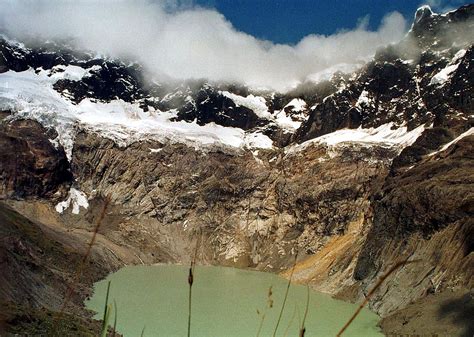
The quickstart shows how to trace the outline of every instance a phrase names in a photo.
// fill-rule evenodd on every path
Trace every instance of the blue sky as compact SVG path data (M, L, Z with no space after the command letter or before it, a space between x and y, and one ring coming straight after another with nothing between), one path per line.
M193 3L206 7L214 8L221 13L239 30L259 38L269 40L278 43L287 43L292 44L296 43L308 34L332 34L342 29L353 29L361 19L367 17L369 21L369 29L374 30L378 27L383 17L388 13L398 10L410 23L417 8L423 4L422 0L281 0L197 0ZM459 7L470 2L459 0L426 0L437 12Z

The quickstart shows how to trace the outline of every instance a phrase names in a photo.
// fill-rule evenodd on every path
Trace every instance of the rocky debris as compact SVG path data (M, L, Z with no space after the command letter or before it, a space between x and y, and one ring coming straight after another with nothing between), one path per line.
M83 259L90 236L87 232L80 234L68 231L51 221L47 225L27 219L5 203L0 202L0 282L2 286L0 290L0 304L2 308L0 315L0 333L19 333L31 335L50 335L53 329L58 329L67 335L79 333L89 334L91 330L100 331L100 323L86 318L91 316L83 307L83 302L91 293L92 284L106 276L110 271L115 270L124 263L133 263L133 259L125 259L123 254L112 255L106 250L107 246L101 239L94 246L86 267L82 270L81 277L76 276ZM58 311L63 305L66 294L70 292L70 299L63 316L59 317ZM37 208L36 213L37 217L45 216L45 209Z
M408 305L410 299L418 299L429 293L437 293L447 289L470 289L473 285L472 273L474 266L472 243L474 239L473 212L474 198L473 189L474 173L473 169L474 159L473 155L474 137L470 136L462 139L445 151L424 158L420 163L397 174L388 177L380 191L373 196L372 202L374 211L373 224L360 254L354 274L355 280L363 280L364 284L372 283L392 263L400 259L420 259L419 263L406 266L382 286L373 306L383 315Z
M66 292L66 286L59 270L69 269L69 265L78 265L82 256L78 253L67 255L59 242L49 240L47 234L41 227L22 216L6 205L2 203L0 215L2 222L2 239L1 243L2 259L2 283L1 298L2 302L14 301L16 304L34 307L41 307L47 305L59 309L62 299ZM21 259L16 258L21 255ZM70 270L71 275L74 270ZM42 277L46 282L42 281Z
M60 146L55 147L51 140L57 136L45 129L39 123L29 120L19 120L9 123L4 121L0 126L0 198L22 198L30 196L41 197L51 197L72 181L72 175L64 151Z
M474 324L471 319L474 315L474 299L471 291L453 291L449 290L445 292L436 294L431 294L419 300L409 304L405 309L396 312L382 319L380 323L383 332L388 335L417 335L421 333L425 335L460 336L465 337L472 336L474 332Z
M447 148L442 147L473 126L473 47L468 34L458 34L453 45L447 32L470 32L474 4L442 16L424 8L417 13L412 30L401 43L380 50L373 61L352 76L335 75L332 80L315 85L304 85L287 94L253 92L244 86L198 82L165 86L155 83L143 85L139 68L111 60L93 60L87 55L78 56L48 49L35 50L1 41L0 66L17 72L32 66L36 71L48 69L54 72L69 64L89 69L87 75L78 80L65 79L56 82L55 89L76 102L86 97L107 101L118 98L139 104L142 110L173 111L176 121L196 122L201 125L212 123L251 131L258 130L270 136L280 148L254 151L223 148L194 148L178 143L165 143L144 139L122 147L96 133L83 131L77 134L70 163L65 158L63 150L50 142L55 136L32 121L3 122L0 132L0 148L5 149L0 168L4 198L23 198L9 204L15 209L2 208L0 214L24 215L19 224L43 228L43 233L35 232L35 238L44 236L69 248L57 248L66 260L76 259L104 203L104 196L111 196L112 203L102 226L89 281L101 276L96 268L110 270L124 263L187 263L193 254L195 243L200 238L199 263L253 268L277 272L287 270L297 250L300 254L294 279L347 300L360 300L391 265L401 259L421 260L404 267L389 277L370 302L371 308L387 318L382 324L387 331L417 332L416 306L428 303L431 310L442 310L443 303L430 299L466 293L472 287L473 253L473 136L466 136ZM27 279L43 282L37 273L51 256L35 248L36 242L24 241L15 226L2 243L10 272L5 275L9 299L39 303L43 297L47 306L55 306L60 295L44 294L61 286L54 270L46 269L54 281L45 288L32 288ZM425 124L425 130L414 144L402 150L377 144L349 142L331 146L316 142L294 145L343 128L376 127L391 122L413 129ZM54 194L69 189L73 174L75 186L88 198L89 208L76 215L67 210L60 215L52 209L58 200ZM282 128L275 119L282 113L301 125L296 131ZM236 102L257 97L263 112ZM389 328L390 323L409 316L405 329ZM463 319L453 322L458 332L466 327ZM13 274L24 270L19 283L13 284ZM295 112L295 104L303 108Z

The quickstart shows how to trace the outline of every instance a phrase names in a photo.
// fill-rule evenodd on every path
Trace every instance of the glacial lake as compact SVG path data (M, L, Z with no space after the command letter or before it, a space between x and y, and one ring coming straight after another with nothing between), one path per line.
M239 337L256 336L264 313L265 315L259 337L272 336L277 320L288 282L275 274L222 267L196 266L194 273L194 280L192 298L192 312L191 337ZM97 312L95 318L102 319L107 287L107 282L111 280L109 304L117 303L117 330L126 337L139 337L144 327L144 336L183 337L187 336L188 305L188 267L175 265L159 265L155 266L132 266L124 268L95 284L93 297L85 302L88 308ZM310 291L310 299L306 321L306 337L317 336L325 337L334 336L357 309L357 305L333 299L326 294ZM307 290L306 286L292 284L278 331L277 336L298 336L299 326L305 311ZM376 325L380 317L365 308L345 333L344 336L358 336L363 337L384 336ZM270 285L272 289L273 308L268 308L268 295ZM114 312L112 312L108 323L112 327L114 320Z

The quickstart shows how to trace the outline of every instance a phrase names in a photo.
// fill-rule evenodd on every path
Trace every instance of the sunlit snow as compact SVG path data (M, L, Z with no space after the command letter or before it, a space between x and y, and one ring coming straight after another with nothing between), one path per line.
M444 68L436 74L431 78L430 84L435 85L442 85L449 80L452 74L456 71L459 66L459 62L464 56L466 52L467 51L463 49L459 51L458 51L450 63Z
M357 107L370 106L372 101L372 100L369 96L369 92L365 90L363 90L358 99L356 103L356 105Z
M460 135L456 138L450 142L444 145L438 150L429 154L429 156L432 156L437 154L446 150L451 146L455 144L462 139L468 136L473 135L474 135L474 127L471 127L470 129Z
M40 74L49 76L52 83L60 79L66 79L76 81L81 80L85 76L90 75L90 71L100 69L100 66L95 66L85 69L81 67L72 65L58 65L49 70L45 70L41 69Z
M409 131L405 125L401 126L397 126L392 122L373 128L365 129L361 127L357 129L342 129L307 141L294 147L292 151L304 149L312 144L324 144L328 146L334 146L346 143L356 143L369 146L374 145L397 148L400 150L414 143L425 129L425 125L421 125L413 130Z
M297 98L293 98L284 108L284 109L287 108L292 107L291 110L292 111L296 112L300 112L304 110L305 109L307 105L305 101L301 99Z
M286 114L285 109L286 108L291 106L293 112L303 112L306 106L306 102L304 100L296 98L291 101L280 111L275 112L275 116L271 114L268 109L265 98L259 96L255 96L251 94L245 97L231 93L227 91L220 91L219 93L228 98L232 99L236 105L246 107L254 111L258 117L273 121L282 128L292 131L296 130L301 125L301 121L307 118L301 114L300 114L297 120Z
M225 127L212 123L201 126L196 123L189 123L184 121L176 122L169 121L175 114L171 111L164 112L154 111L144 112L138 105L118 100L105 103L86 98L76 105L55 91L51 86L58 78L48 77L45 71L37 74L31 69L23 72L9 71L0 75L0 109L15 111L14 118L27 118L36 120L47 127L53 127L58 133L58 141L64 148L67 156L71 160L75 134L78 128L83 128L97 133L104 137L111 139L121 146L125 146L136 141L149 138L174 143L191 143L191 145L209 145L218 144L226 146L241 148L249 147L259 147L272 148L272 142L268 137L262 134L248 134L239 128ZM78 77L87 74L69 66L62 72L62 76Z
M245 97L231 93L227 91L220 91L219 93L226 97L231 99L234 102L236 106L242 106L250 109L254 111L254 112L258 117L268 119L272 119L272 115L270 113L266 104L266 100L262 97L258 96L255 96L251 94Z
M72 206L72 214L79 214L80 210L80 206L86 209L89 207L87 197L84 193L72 187L69 192L66 200L61 202L57 204L55 208L58 213L63 213L67 209Z
M275 122L281 127L285 129L292 130L292 131L297 129L300 127L303 120L308 119L303 113L307 106L306 102L301 99L295 98L289 102L282 110L276 113L275 118ZM287 115L286 110L290 108L290 110L295 113L300 113L292 116ZM296 117L299 120L295 120Z

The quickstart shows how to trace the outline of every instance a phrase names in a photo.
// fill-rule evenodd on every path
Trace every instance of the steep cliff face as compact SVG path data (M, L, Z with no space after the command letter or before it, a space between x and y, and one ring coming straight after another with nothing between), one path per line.
M75 269L73 265L61 266L61 273L51 269L43 260L58 257L76 261L85 248L107 197L111 199L91 257L93 267L83 286L126 263L188 263L199 241L199 262L281 272L288 271L298 251L294 279L344 299L361 300L389 267L400 260L418 260L393 273L371 298L370 307L384 317L385 330L413 334L421 312L416 308L428 303L434 312L453 294L462 298L473 286L473 180L474 48L472 44L474 8L473 4L441 16L424 7L418 11L411 30L402 42L380 50L369 64L350 75L337 74L327 81L284 94L256 91L241 85L195 81L166 85L146 82L140 65L126 65L118 60L103 60L54 44L34 49L6 40L0 41L1 62L0 109L5 110L0 128L0 212L20 220L7 228L21 237L2 241L6 269L6 299L24 304L46 305L55 310L64 291L63 280L69 281ZM40 280L44 274L49 279L46 289L26 283L27 278ZM452 317L453 333L459 334L467 324ZM36 239L43 236L53 240L54 255L43 244ZM34 240L23 235L21 224L35 229ZM423 332L438 332L441 327L434 325ZM403 329L390 324L404 319ZM26 260L15 261L17 249ZM15 284L14 273L20 273L22 281Z
M29 197L33 196L44 197L50 197L57 191L60 186L68 184L72 179L72 175L69 169L69 164L63 150L55 148L48 138L55 138L53 131L48 135L48 131L38 123L30 120L19 120L8 124L1 125L0 130L0 147L2 151L0 155L0 196L4 198L7 197Z
M372 226L358 260L354 275L357 280L370 280L386 268L388 262L393 260L393 256L421 260L417 265L408 265L397 273L398 284L393 284L395 280L387 282L381 290L377 308L382 312L389 312L409 304L409 298L420 297L425 294L409 294L415 292L438 292L447 289L457 290L461 288L470 289L473 285L472 273L474 265L473 254L473 205L474 199L473 188L473 137L469 136L460 140L443 152L430 155L417 165L397 175L388 177L380 191L373 197L374 217ZM398 298L395 305L391 300L382 300L384 296L393 299Z
M353 128L360 126L367 127L376 127L388 122L406 123L410 129L422 123L432 123L436 127L463 127L467 119L473 119L470 115L474 108L473 85L473 62L472 35L474 28L472 21L474 7L471 5L443 15L434 14L428 8L420 9L410 31L403 40L398 43L379 50L373 60L351 78L337 91L312 107L309 117L298 130L294 138L300 142L346 127Z
M144 142L122 149L110 142L94 136L81 134L77 139L72 167L83 191L88 195L112 195L115 204L119 204L124 217L123 228L132 231L143 231L140 237L148 241L159 240L160 245L144 244L143 252L154 246L164 248L180 262L191 257L189 241L177 247L179 239L194 240L202 231L207 243L203 259L213 263L236 264L274 270L287 266L286 257L300 250L305 254L312 254L318 250L328 236L344 232L349 224L360 216L368 206L367 199L382 182L383 176L387 173L389 160L397 152L381 147L367 147L359 145L335 147L328 154L328 147L322 144L303 148L295 147L286 152L267 151L234 153L197 151L188 147ZM137 225L141 221L147 224L144 228Z

